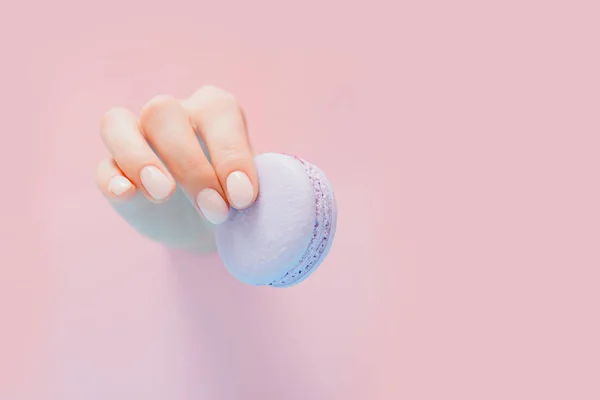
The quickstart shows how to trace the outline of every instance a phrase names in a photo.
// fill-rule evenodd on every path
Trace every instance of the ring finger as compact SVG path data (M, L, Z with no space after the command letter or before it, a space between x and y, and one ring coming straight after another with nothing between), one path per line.
M202 214L213 224L218 224L223 222L227 219L229 208L226 202L223 190L212 166L206 157L190 123L187 113L179 101L169 96L157 96L145 105L140 115L140 123L143 133L161 157L177 181L196 203Z

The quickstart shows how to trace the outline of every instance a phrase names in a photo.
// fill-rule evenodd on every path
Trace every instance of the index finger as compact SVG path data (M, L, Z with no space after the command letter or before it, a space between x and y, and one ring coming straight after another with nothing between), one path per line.
M204 141L221 185L225 190L229 204L237 209L243 209L249 207L255 200L258 194L258 177L248 136L244 117L240 106L235 98L224 90L210 86L205 86L200 89L189 98L182 103L189 115L192 126L196 132Z

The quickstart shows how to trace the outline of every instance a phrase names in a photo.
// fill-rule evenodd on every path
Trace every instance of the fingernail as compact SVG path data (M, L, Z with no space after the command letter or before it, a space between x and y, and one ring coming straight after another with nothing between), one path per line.
M214 224L221 224L227 219L228 213L228 207L226 203L218 192L211 188L206 188L199 192L196 199L198 205L202 213L208 221Z
M237 208L244 208L250 204L254 196L252 183L246 174L240 171L234 171L227 178L226 185L229 196L233 204Z
M142 169L141 174L141 181L148 193L156 200L163 200L168 197L172 190L173 184L171 180L161 171L157 168L153 166L147 166Z
M130 181L126 178L122 176L114 176L110 180L108 188L111 193L117 196L119 196L126 192L133 186Z

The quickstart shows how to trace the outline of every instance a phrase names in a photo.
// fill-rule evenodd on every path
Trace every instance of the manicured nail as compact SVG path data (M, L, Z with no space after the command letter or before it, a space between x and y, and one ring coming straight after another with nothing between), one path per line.
M164 173L154 166L147 166L142 169L141 174L141 181L148 193L156 200L160 201L168 197L171 192L173 187L173 183Z
M228 207L226 203L218 192L211 188L205 188L197 196L196 201L202 213L208 221L214 224L221 224L228 218Z
M252 183L246 174L240 171L234 171L227 178L226 185L228 193L234 207L239 209L247 207L251 202L254 196Z
M117 196L121 195L128 191L133 186L131 182L126 178L122 176L115 176L110 180L108 188L111 193Z

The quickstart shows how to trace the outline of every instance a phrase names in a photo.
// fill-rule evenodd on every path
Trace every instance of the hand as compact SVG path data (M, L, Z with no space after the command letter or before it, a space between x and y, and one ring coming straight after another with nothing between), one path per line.
M149 101L143 108L138 119L132 112L122 108L112 108L101 118L101 136L110 156L99 163L97 171L97 184L112 206L131 226L144 235L169 246L205 252L214 250L214 225L226 221L230 206L239 209L247 208L255 201L258 191L258 178L248 137L243 111L233 96L221 89L206 85L186 100L178 100L169 96L158 96Z

